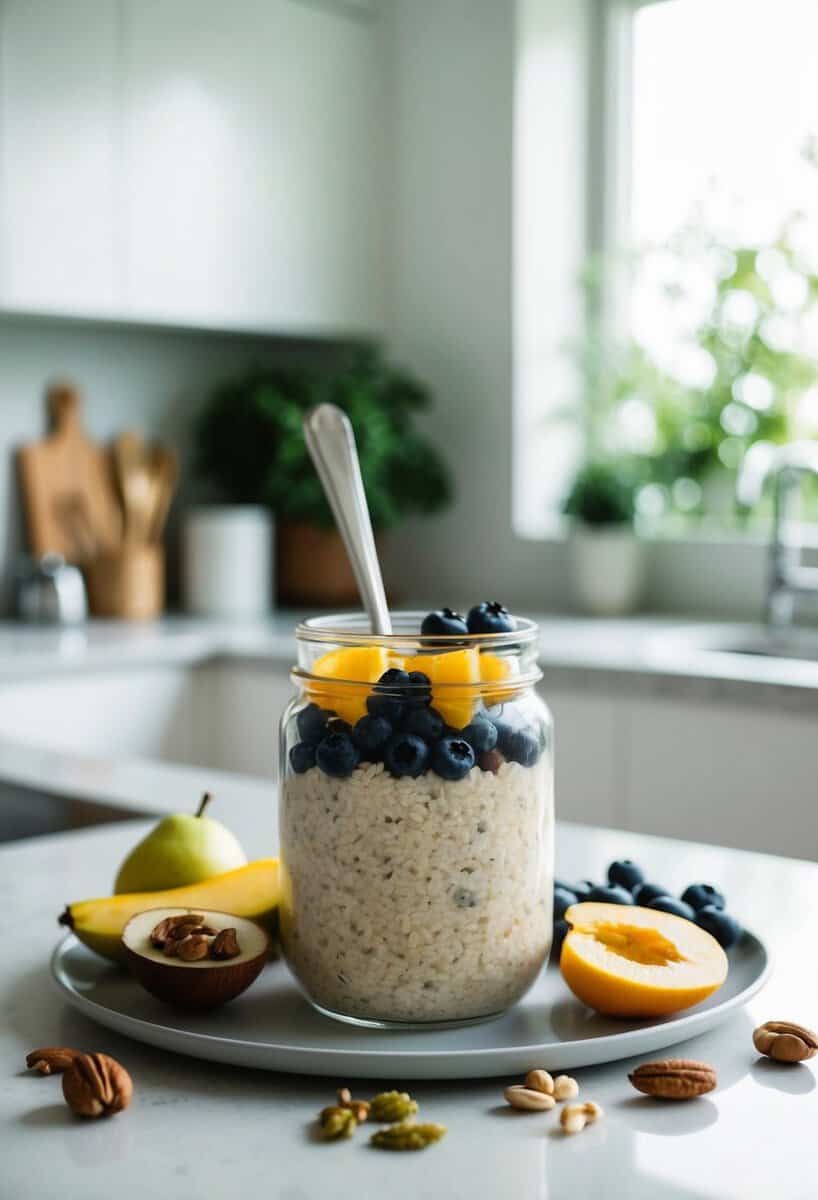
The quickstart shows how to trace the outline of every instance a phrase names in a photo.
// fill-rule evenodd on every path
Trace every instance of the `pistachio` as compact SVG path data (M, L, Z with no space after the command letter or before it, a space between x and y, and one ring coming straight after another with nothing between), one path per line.
M418 1104L407 1093L394 1091L377 1094L370 1103L369 1117L373 1122L385 1123L402 1122L418 1111Z
M818 1053L818 1036L807 1028L790 1022L778 1021L769 1021L757 1028L753 1034L753 1042L758 1052L779 1062L796 1063L810 1059Z
M335 1140L351 1137L357 1125L354 1114L349 1109L338 1106L329 1106L322 1110L319 1117L320 1135L324 1140Z
M676 1059L667 1059L642 1064L634 1071L628 1077L634 1088L646 1095L665 1099L682 1100L694 1098L713 1090L717 1085L716 1071L708 1064L694 1060Z
M577 1082L574 1078L564 1075L560 1075L554 1081L553 1093L556 1100L561 1101L575 1098L579 1093L579 1086Z
M342 1108L351 1110L357 1122L362 1123L368 1119L371 1104L367 1101L353 1099L349 1088L344 1087L337 1090L338 1105Z
M447 1131L445 1126L433 1123L419 1123L406 1120L375 1132L370 1139L371 1144L378 1148L399 1151L420 1150L442 1138Z
M77 1054L72 1064L64 1073L62 1083L64 1097L68 1105L75 1114L82 1117L93 1118L112 1115L128 1107L133 1093L133 1084L128 1072L115 1060L107 1055L96 1053L92 1054Z
M508 1104L517 1109L529 1111L549 1111L554 1108L556 1102L552 1094L523 1085L511 1085L505 1089L503 1094Z
M543 1069L531 1069L525 1077L525 1087L537 1091L553 1095L554 1093L554 1081L549 1072Z

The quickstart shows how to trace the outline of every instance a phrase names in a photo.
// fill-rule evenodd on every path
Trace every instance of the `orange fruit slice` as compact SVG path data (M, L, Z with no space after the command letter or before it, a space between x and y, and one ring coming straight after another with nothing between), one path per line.
M722 986L728 974L728 961L724 951L709 933L684 918L640 907L587 902L571 906L564 915L571 926L563 944L559 967L570 990L585 1004L603 1014L625 1017L652 1017L675 1013L699 1003Z
M313 664L312 673L323 678L320 683L309 683L306 689L311 699L322 707L331 709L352 725L366 713L366 699L371 690L371 686L392 666L403 666L403 660L393 655L383 646L363 646L342 648L327 652ZM323 680L341 680L335 688Z
M434 655L417 655L406 661L405 669L422 672L428 676L432 685L432 704L448 724L458 730L469 724L474 712L479 689L475 687L481 681L479 655L476 648L471 647ZM454 686L458 684L467 685L462 687Z

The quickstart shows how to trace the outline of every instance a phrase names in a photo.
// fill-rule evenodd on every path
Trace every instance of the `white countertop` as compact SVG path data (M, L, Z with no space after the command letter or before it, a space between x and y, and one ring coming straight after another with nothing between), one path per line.
M64 1006L49 982L47 959L59 934L55 919L66 901L107 891L118 862L147 826L140 821L0 846L0 913L7 965L0 975L2 1084L0 1106L4 1134L0 1193L6 1200L127 1200L215 1200L256 1195L284 1200L362 1200L387 1196L402 1200L563 1200L770 1200L806 1200L816 1195L818 1096L815 1065L781 1066L757 1059L751 1040L753 1026L771 1018L818 1025L818 978L813 955L818 939L818 865L660 839L564 826L558 833L557 872L568 877L599 876L610 859L629 855L676 889L694 877L723 885L734 911L772 947L777 961L772 981L750 1006L718 1029L674 1049L675 1054L703 1059L717 1068L721 1084L715 1093L683 1105L640 1098L626 1080L635 1059L577 1072L583 1094L604 1105L606 1119L572 1139L554 1132L554 1114L512 1114L502 1104L502 1080L411 1085L425 1115L450 1127L444 1141L419 1154L390 1155L369 1149L363 1137L344 1144L316 1144L310 1137L311 1122L342 1080L322 1080L228 1068L152 1050L96 1027ZM129 1067L137 1090L131 1110L109 1120L83 1124L72 1117L62 1102L59 1080L30 1076L23 1070L26 1051L48 1043L109 1052ZM255 855L271 850L270 794L239 802L241 834ZM359 1083L355 1090L364 1095L376 1086Z

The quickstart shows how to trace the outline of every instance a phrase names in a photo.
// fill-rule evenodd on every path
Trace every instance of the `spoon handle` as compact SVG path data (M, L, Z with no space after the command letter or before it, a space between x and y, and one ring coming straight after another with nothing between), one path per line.
M323 403L309 410L304 419L305 440L343 539L363 603L369 617L372 632L376 634L391 634L392 628L360 468L353 430L348 418L336 405Z

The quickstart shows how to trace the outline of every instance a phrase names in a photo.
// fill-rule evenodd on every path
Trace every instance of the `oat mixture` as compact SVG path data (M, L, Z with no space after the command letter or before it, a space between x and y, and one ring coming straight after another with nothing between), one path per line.
M547 753L532 768L504 761L496 774L475 768L463 779L450 783L429 772L417 778L393 778L380 763L361 764L348 779L334 779L315 768L285 780L281 806L281 843L285 885L281 908L281 939L289 965L313 999L324 1008L354 1017L411 1022L461 1020L497 1014L519 999L535 979L549 952L552 927L553 847L552 767Z

